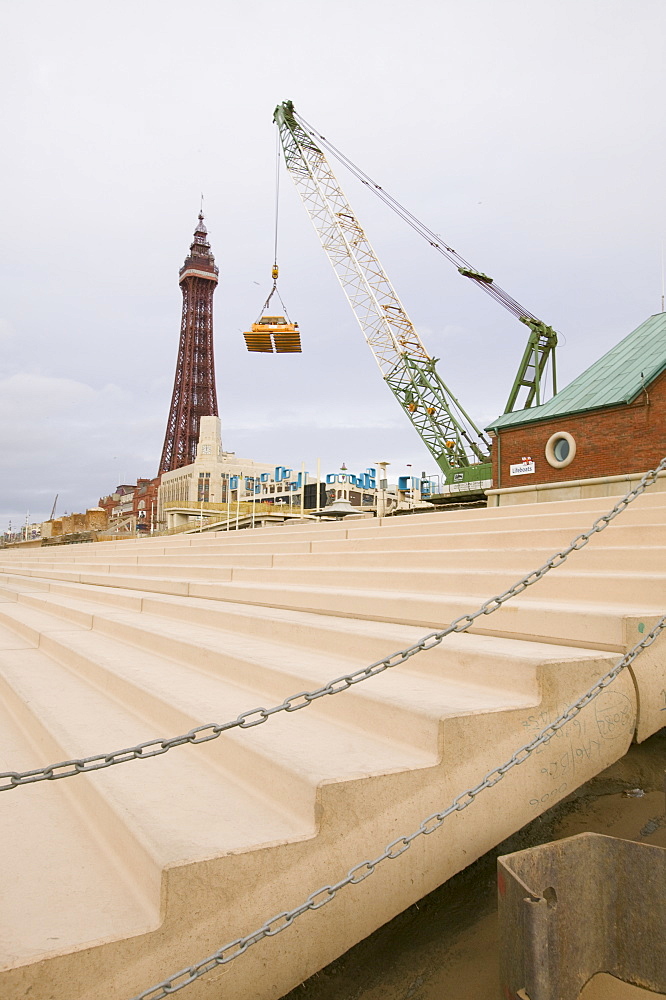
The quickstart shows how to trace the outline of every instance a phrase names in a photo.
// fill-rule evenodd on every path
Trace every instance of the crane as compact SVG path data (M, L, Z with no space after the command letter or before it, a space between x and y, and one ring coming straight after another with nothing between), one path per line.
M529 328L530 334L504 412L512 412L516 407L520 390L525 387L527 391L520 405L524 409L541 402L541 387L548 363L551 362L552 384L552 395L557 393L555 351L558 341L557 333L503 289L491 277L476 269L463 257L386 191L300 116L293 113L306 132L326 149L348 169L352 174L449 261L454 264L461 275L471 280Z
M325 146L427 240L456 264L460 273L476 282L530 327L530 337L505 412L514 408L521 387L527 387L526 407L540 400L540 382L557 341L557 334L498 287L491 278L477 271L338 151L298 116L290 100L277 106L274 115L288 169L385 380L445 476L446 482L482 483L491 479L490 443L440 377L436 367L437 359L429 355L402 305L332 171L320 146Z
M491 479L489 457L490 443L440 377L436 368L437 359L429 355L391 284L321 150L297 119L292 102L286 102L276 107L275 114L287 167L305 204L306 208L386 382L444 474L447 482L457 481L479 482Z

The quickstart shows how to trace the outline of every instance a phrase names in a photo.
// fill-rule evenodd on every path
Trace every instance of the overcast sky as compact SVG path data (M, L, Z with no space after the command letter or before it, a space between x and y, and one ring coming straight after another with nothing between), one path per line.
M390 474L438 470L385 385L288 175L282 169L279 254L282 297L302 332L303 354L280 356L247 354L241 333L256 319L269 289L274 239L275 104L290 98L307 120L481 270L562 334L558 363L562 386L661 306L661 243L666 234L664 167L665 0L339 0L201 0L192 6L171 0L0 0L0 202L0 525L47 518L57 492L59 512L85 509L117 486L157 472L173 382L181 309L178 271L189 248L203 190L206 221L221 277L214 299L217 384L224 445L240 456L314 470L318 456L327 472L345 463L354 473L379 460L391 461ZM502 411L524 347L526 329L470 283L335 163L338 178L444 379L480 426Z

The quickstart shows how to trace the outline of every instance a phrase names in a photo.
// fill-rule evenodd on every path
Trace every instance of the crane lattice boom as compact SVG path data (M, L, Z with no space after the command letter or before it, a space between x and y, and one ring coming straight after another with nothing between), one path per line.
M504 412L510 412L518 406L518 395L522 389L527 389L520 408L527 408L541 402L541 387L545 377L546 366L552 359L552 395L557 393L555 354L558 338L556 331L542 321L497 284L495 280L472 266L467 260L398 201L301 117L297 115L299 124L306 133L339 161L365 186L371 191L435 249L454 265L462 276L471 280L529 328L530 335Z
M487 463L489 443L441 379L436 369L436 361L426 350L343 193L322 151L300 124L290 101L277 106L274 117L279 129L287 167L295 183L324 248L378 364L381 373L440 467L452 478L454 469L468 469L465 479L490 478L488 467L472 469L478 462Z

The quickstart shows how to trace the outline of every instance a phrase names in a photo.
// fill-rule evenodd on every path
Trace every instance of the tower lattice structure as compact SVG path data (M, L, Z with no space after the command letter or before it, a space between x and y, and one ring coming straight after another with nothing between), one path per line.
M205 416L219 416L215 382L213 341L213 295L218 282L218 270L208 240L203 214L200 212L189 254L179 272L179 282L183 297L181 329L173 392L158 475L193 463L196 455L200 417Z

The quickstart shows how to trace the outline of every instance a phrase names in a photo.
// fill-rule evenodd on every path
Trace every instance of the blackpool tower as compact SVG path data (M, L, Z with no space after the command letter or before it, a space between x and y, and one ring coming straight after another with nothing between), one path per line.
M179 272L179 282L183 297L181 328L173 392L158 475L194 463L199 431L199 421L202 416L218 416L218 409L215 382L213 344L213 295L218 282L218 270L207 239L207 230L200 212L189 254Z

